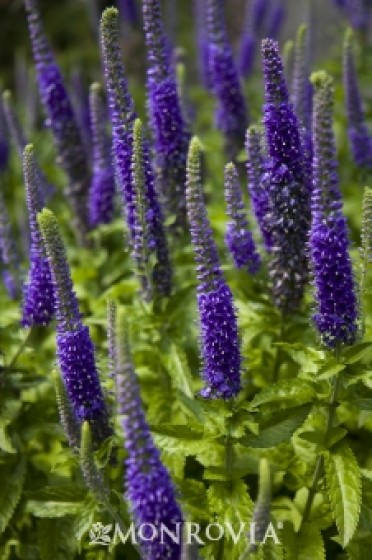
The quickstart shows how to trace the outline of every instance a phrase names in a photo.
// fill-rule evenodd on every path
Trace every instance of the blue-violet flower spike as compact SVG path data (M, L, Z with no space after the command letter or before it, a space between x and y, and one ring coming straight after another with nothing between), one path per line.
M92 426L96 443L100 442L111 434L106 407L95 362L94 349L89 333L89 329L82 323L76 295L74 291L64 246L56 218L50 210L44 209L38 216L38 221L46 251L51 272L56 303L57 333L56 337L58 362L70 401L76 418L81 422L88 419Z
M251 231L250 231L240 185L239 178L235 165L230 163L225 166L225 195L227 207L227 213L230 219L227 225L225 240L226 245L233 258L236 268L246 268L252 275L258 271L260 264L260 257L255 246Z
M313 318L323 344L330 348L353 344L357 336L357 328L358 308L353 276L352 266L348 250L349 244L347 225L342 209L342 200L339 188L335 140L332 127L333 123L333 81L325 72L318 72L313 75L312 80L315 90L313 124L313 144L314 148L313 171L312 218L309 247L314 278L315 298L317 309Z
M205 382L205 386L200 394L207 398L216 398L229 399L235 397L239 393L241 386L241 356L237 324L232 294L222 275L217 249L213 237L205 206L201 178L201 156L198 138L193 138L190 145L188 159L186 196L188 217L197 270L198 284L198 305L201 331L200 338L203 367L202 375Z

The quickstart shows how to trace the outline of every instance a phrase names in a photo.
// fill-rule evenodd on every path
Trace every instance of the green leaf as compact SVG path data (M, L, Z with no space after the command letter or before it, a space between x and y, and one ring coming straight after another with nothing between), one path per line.
M27 503L27 510L37 517L46 518L63 517L66 515L78 513L81 507L81 503L86 493L78 487L70 485L55 487L48 487L32 492L25 493L29 499Z
M150 426L152 432L174 438L178 439L187 440L197 440L201 439L203 435L203 431L197 431L193 429L186 425L182 425L162 424L162 425Z
M325 560L325 552L323 540L321 532L310 524L305 522L298 536L297 546L298 548L298 560Z
M288 410L273 414L266 418L260 427L260 432L258 436L251 434L240 439L241 444L249 447L258 448L264 448L273 447L291 438L294 432L303 424L311 409L311 404L306 404L301 406L292 408Z
M72 518L56 519L46 519L39 519L38 530L38 536L40 551L40 560L64 560L67 558L73 558L76 547L76 542L73 537L72 528L73 522Z
M313 399L315 392L312 386L306 381L299 379L285 379L263 390L255 396L249 406L249 410L253 410L264 405L270 405L274 403L276 410L297 406L309 402Z
M352 451L345 442L341 442L326 456L325 467L326 479L333 515L340 535L342 546L345 548L352 538L358 523L360 513L361 497L361 474L356 460Z
M342 354L342 360L347 364L353 364L366 358L370 355L372 355L372 342L365 342L353 346L345 350Z
M25 479L26 465L25 458L19 457L17 465L12 468L9 467L1 468L0 473L0 478L3 482L0 488L0 534L2 534L6 528L11 518L20 499Z

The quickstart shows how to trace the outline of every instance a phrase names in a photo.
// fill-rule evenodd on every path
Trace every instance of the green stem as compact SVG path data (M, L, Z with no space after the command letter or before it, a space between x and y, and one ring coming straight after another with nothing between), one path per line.
M317 490L317 486L323 474L324 460L323 455L319 455L317 459L315 469L311 486L308 494L300 527L300 531L304 523L308 520ZM331 395L328 407L328 415L326 427L324 435L324 440L326 445L335 416L337 405L337 400L340 383L340 378L337 374L332 381L332 388Z
M281 356L282 354L281 349L280 347L276 349L275 359L274 360L273 368L272 383L276 383L279 377L279 375L281 367ZM281 317L279 334L277 338L277 342L281 342L283 341L284 331L284 319L283 314Z
M9 365L5 368L10 370L13 369L15 364L25 348L30 339L33 332L33 327L31 327L28 332L24 340L19 347L17 351L9 364Z

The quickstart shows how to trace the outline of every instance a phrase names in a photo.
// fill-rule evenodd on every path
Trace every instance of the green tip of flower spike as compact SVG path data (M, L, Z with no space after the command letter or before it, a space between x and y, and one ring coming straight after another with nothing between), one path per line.
M200 173L201 146L198 137L194 136L190 142L187 161L187 167L190 177L195 177L195 175Z
M102 95L103 89L100 83L98 82L93 82L90 86L90 93L98 96Z
M4 105L9 105L12 103L13 99L13 98L12 94L10 90L5 90L3 93L2 97Z
M108 7L103 11L101 19L101 27L102 31L106 31L105 30L109 32L111 27L117 25L119 14L118 9L114 7Z
M324 89L328 89L333 90L333 80L330 75L326 72L322 70L320 70L312 73L310 79L316 91L316 92L320 91Z
M302 47L304 46L306 41L307 35L307 25L305 24L303 24L299 26L296 36L296 46L301 48Z
M37 219L46 247L48 255L52 252L52 248L61 244L62 242L60 235L58 223L56 218L54 214L50 209L45 208L40 212L38 214Z
M345 34L344 43L345 47L351 47L353 46L354 38L354 33L351 27L348 27L346 30Z
M263 503L267 503L271 498L271 479L270 462L265 458L260 459L259 472L259 488L258 501Z

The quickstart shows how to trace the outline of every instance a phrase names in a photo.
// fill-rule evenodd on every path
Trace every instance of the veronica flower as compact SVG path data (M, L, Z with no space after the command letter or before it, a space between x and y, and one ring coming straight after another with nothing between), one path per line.
M269 220L270 216L269 200L268 191L263 184L264 166L264 159L262 151L262 135L257 127L252 126L247 129L246 141L247 163L248 189L255 217L261 233L266 251L270 251L272 246L271 231Z
M207 13L205 0L194 0L194 17L196 29L197 53L199 74L203 84L209 91L211 88L211 84L209 70L209 50L206 20Z
M109 139L106 130L106 113L102 95L102 89L99 83L95 83L91 85L89 98L93 151L93 171L89 197L89 205L90 225L95 226L101 224L108 223L112 220L114 212L115 178L111 156Z
M4 171L7 167L9 159L9 144L5 118L3 107L0 102L0 172Z
M234 163L228 163L225 168L225 195L227 207L227 213L230 219L227 225L225 240L226 245L233 258L236 268L245 268L252 274L256 273L260 265L260 257L256 249L255 244L249 226L239 181L239 177Z
M33 147L30 143L24 150L23 163L23 169L26 192L26 198L29 220L31 246L30 247L30 267L28 279L24 286L24 294L22 316L22 325L28 327L35 325L47 325L52 320L54 315L55 301L51 275L48 261L37 222L37 215L44 206L44 201L40 186L38 168L34 156Z
M269 272L272 284L273 298L277 307L284 313L296 308L300 305L307 279L308 264L306 250L310 218L309 190L304 165L304 158L298 122L291 105L283 73L283 66L278 51L278 43L269 39L262 42L263 65L265 88L264 120L268 157L263 183L268 192L270 210L267 222L270 226L272 245L270 252Z
M215 118L217 128L224 134L226 151L229 159L233 160L239 150L243 146L248 117L245 101L230 43L227 36L223 11L223 0L207 0L208 11L207 16L209 51L209 67L212 90L217 99L217 106Z
M200 172L200 148L197 138L193 138L190 145L187 172L187 187L186 192L188 217L197 270L198 284L198 303L201 333L201 350L203 365L202 375L205 382L205 386L200 394L207 398L218 398L229 399L237 395L241 387L240 373L241 365L241 359L237 326L232 294L222 275L217 249L213 237L204 202Z
M154 443L143 409L138 382L131 357L126 329L119 314L118 337L117 343L118 353L116 372L116 380L118 407L118 411L125 437L125 446L127 451L126 466L126 494L136 526L144 528L145 524L150 524L160 529L160 523L174 533L182 534L183 517L182 512L176 500L176 494L174 486L168 471L161 461L160 454ZM149 560L180 559L181 544L173 540L164 533L164 538L156 537L152 539L139 539L141 557Z
M275 0L273 4L268 12L268 16L266 24L265 36L273 39L277 39L280 33L284 20L285 20L286 12L284 0Z
M351 30L347 30L345 37L344 46L343 67L344 85L346 109L348 120L348 135L352 154L356 164L361 167L372 168L372 138L368 130L365 119L365 115L355 66L354 53L353 34Z
M82 243L86 241L86 234L89 228L87 200L90 176L87 156L82 138L69 96L66 90L60 70L55 60L44 32L36 0L25 0L29 29L37 75L39 90L44 109L48 117L48 124L53 134L58 154L59 161L68 178L68 185L66 193L74 212L75 227Z
M269 0L252 0L246 4L246 12L244 26L239 48L239 59L238 64L240 75L246 77L250 74L253 68L257 47L257 42L261 37L262 29L269 6Z
M315 298L317 309L314 320L323 344L331 348L344 344L354 344L357 334L357 319L358 313L351 261L348 251L349 242L346 220L342 212L342 202L338 179L335 140L332 128L333 122L333 80L324 72L316 72L312 80L315 90L313 124L313 142L314 150L313 169L312 218L310 237L310 249L315 289Z
M15 299L17 298L20 292L19 271L18 273L20 260L17 248L14 242L15 237L9 219L8 211L5 205L1 192L0 193L0 269L4 285L10 298Z
M117 0L117 4L119 11L120 15L124 21L134 27L138 24L139 20L139 14L137 9L136 0Z
M312 108L312 86L309 79L310 71L309 63L310 59L308 51L308 40L307 27L303 25L299 27L294 47L293 85L293 104L294 110L301 128L302 146L303 144L305 170L309 190L311 190L312 156L312 141L311 130Z
M101 37L103 58L110 109L113 135L113 149L117 178L122 191L125 217L127 223L132 251L138 237L138 216L136 216L136 195L134 188L132 162L133 152L133 127L137 116L135 110L133 101L129 91L121 58L119 42L118 11L114 8L107 8L102 16L101 29ZM153 279L158 291L163 295L169 295L171 283L171 274L168 256L167 244L162 223L162 214L154 184L154 179L149 157L149 148L147 143L144 139L143 146L143 169L145 184L145 197L148 203L148 211L146 215L146 220L149 231L149 244L146 250L155 252L157 260L153 273Z
M71 403L75 417L80 423L88 419L92 427L96 440L101 441L111 434L106 407L95 363L94 348L89 334L89 330L82 322L77 299L74 291L64 246L56 219L51 211L44 209L38 216L38 222L41 232L51 272L56 306L57 332L56 339L58 361L68 396Z
M21 124L16 113L12 98L11 92L7 90L3 94L3 106L5 119L11 138L20 158L23 159L24 150L28 142ZM35 155L32 156L34 160L38 177L39 188L43 196L46 198L50 197L53 193L55 189L48 181L41 169L35 158Z
M148 62L147 82L148 92L148 103L151 125L154 137L154 147L156 162L158 190L161 196L166 213L174 218L181 226L185 226L185 181L187 152L190 134L183 116L181 102L179 98L174 68L171 62L170 51L162 19L161 8L159 0L143 0L143 16Z

